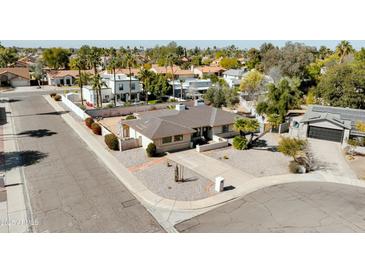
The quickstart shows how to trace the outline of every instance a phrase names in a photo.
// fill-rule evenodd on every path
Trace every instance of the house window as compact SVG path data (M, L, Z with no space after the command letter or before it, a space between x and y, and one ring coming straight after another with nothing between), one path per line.
M174 138L174 142L178 142L183 140L183 135L175 135Z
M123 91L124 89L124 88L123 84L119 84L119 91Z
M162 144L171 143L172 141L172 136L168 136L170 137L166 137L162 138Z
M229 125L223 125L222 128L222 133L226 133L229 132Z
M132 83L131 86L131 90L135 90L136 88L136 87L135 83Z

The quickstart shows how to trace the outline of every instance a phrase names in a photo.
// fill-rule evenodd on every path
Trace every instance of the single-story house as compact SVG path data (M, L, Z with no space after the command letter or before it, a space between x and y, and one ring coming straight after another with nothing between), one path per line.
M70 86L75 84L75 79L79 77L79 71L77 70L52 70L48 72L47 71L47 75L48 85L61 86ZM87 72L91 73L93 72L89 71Z
M164 75L168 74L172 75L173 72L175 79L184 79L195 78L195 76L196 76L192 70L184 70L179 67L174 65L172 70L170 66L163 67L155 65L152 65L151 69L149 69L157 74L164 74Z
M26 67L10 67L8 68L0 68L0 86L8 86L15 87L30 86L30 76L29 69Z
M365 122L365 110L335 107L316 105L310 105L304 115L291 120L290 125L289 133L293 136L305 138L306 137L319 139L338 142L344 144L349 138L360 137L365 137L365 133L356 130L356 123L359 121Z
M136 114L137 119L133 120L125 120L121 121L120 139L137 139L142 147L147 148L149 143L155 143L158 152L164 152L190 148L198 141L203 139L207 141L212 140L214 135L221 137L229 137L238 135L233 126L236 119L240 116L233 113L227 112L220 109L204 105L193 107L187 107L182 104L178 104L174 110L163 109Z
M222 74L225 70L225 69L219 66L204 66L200 67L192 67L194 74L199 76L199 78L205 78L203 77L214 75L218 76L222 76Z
M239 86L241 80L248 71L246 70L248 69L231 69L224 72L223 73L223 78L227 83L229 86L230 87Z

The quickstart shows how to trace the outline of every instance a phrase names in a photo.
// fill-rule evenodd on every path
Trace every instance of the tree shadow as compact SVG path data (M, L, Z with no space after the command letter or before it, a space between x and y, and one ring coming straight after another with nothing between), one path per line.
M8 103L12 103L22 101L21 99L10 99L9 98Z
M47 129L40 129L36 130L30 130L21 132L16 135L27 135L29 137L34 137L39 138L43 137L50 136L57 134L57 132L54 132Z
M270 146L268 145L266 140L258 139L252 143L252 149L260 150L264 150L272 152L277 152L277 146Z
M0 152L0 158L2 162L5 160L5 163L0 166L0 170L1 172L8 171L14 168L19 167L23 167L28 166L39 163L42 159L48 156L48 155L49 154L38 151L34 151L29 150L25 151L13 152Z

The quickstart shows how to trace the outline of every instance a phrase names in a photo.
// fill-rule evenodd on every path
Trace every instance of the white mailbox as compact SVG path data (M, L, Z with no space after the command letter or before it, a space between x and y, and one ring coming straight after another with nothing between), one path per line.
M215 180L215 191L218 192L222 192L224 188L224 178L222 177L216 177Z

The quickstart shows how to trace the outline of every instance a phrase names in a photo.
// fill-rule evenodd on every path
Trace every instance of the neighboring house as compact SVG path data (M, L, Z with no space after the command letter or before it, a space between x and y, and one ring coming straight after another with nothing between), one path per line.
M35 60L33 58L29 57L23 57L16 61L15 66L16 67L20 67L29 68L30 66L35 64Z
M357 131L355 126L357 121L361 121L365 122L365 110L325 106L315 105L310 105L304 116L291 120L289 132L293 136L303 138L307 137L331 141L339 142L344 144L350 138L361 137L365 137L365 133Z
M200 140L208 141L213 139L213 136L226 137L236 136L237 134L233 127L235 121L239 116L238 115L205 105L201 106L186 108L185 105L178 104L175 110L163 110L149 111L144 113L134 114L139 118L134 120L125 120L121 121L122 130L120 132L120 139L137 139L143 148L147 148L149 143L155 143L158 152L164 152L190 148Z
M11 68L0 68L0 86L8 86L15 87L30 86L30 75L29 71L27 67L13 67Z
M78 70L52 70L47 73L47 75L48 85L59 86L70 86L75 84L75 79L79 77L79 73Z
M124 101L122 102L131 101L139 101L140 97L140 93L142 92L142 86L139 80L133 77L131 77L131 98L129 98L130 83L130 79L127 75L118 73L114 79L114 75L109 73L106 73L101 75L108 88L112 90L113 99L115 94L117 98L117 102L119 102Z
M179 67L174 65L172 70L170 66L162 67L155 65L154 64L150 70L156 73L157 74L161 74L165 75L168 74L172 75L173 72L175 79L184 79L195 78L195 76L196 76L192 70L184 70Z
M225 70L224 68L217 66L204 66L200 67L192 67L192 70L196 76L197 74L199 78L202 78L207 77L212 75L221 76L222 76L222 74Z
M183 99L201 97L203 93L205 93L212 85L211 80L209 79L201 79L192 78L188 79L185 79L181 84L180 80L175 80L173 83L171 80L169 83L171 86L174 82L175 93L175 96L179 98L181 97L181 89L182 87L183 91L182 95Z
M93 90L91 86L85 86L82 88L83 98L86 102L88 105L93 107L97 105L97 96L95 90ZM111 89L107 87L103 87L101 90L102 99L102 103L109 103L113 97Z
M224 72L223 73L223 77L229 86L230 87L239 86L240 84L240 82L244 75L248 72L247 69L231 69Z

